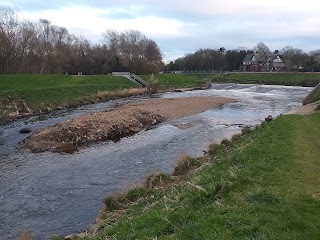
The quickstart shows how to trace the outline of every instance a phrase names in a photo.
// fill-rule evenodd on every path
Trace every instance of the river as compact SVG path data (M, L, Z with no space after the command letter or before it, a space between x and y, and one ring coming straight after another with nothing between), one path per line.
M70 234L83 230L96 219L98 208L103 206L101 200L106 194L122 191L136 183L142 182L145 176L152 173L161 172L167 173L172 171L172 165L181 155L202 156L210 143L218 143L222 140L240 132L244 126L252 127L262 122L267 115L277 116L300 106L303 98L310 92L311 88L279 86L225 84L213 84L211 89L178 93L166 93L160 96L164 98L176 98L196 96L222 96L236 99L236 102L227 104L215 109L210 109L199 114L159 124L154 128L116 142L106 142L83 148L77 153L70 155L63 155L49 152L34 154L27 150L19 149L19 143L29 135L20 134L19 130L23 127L28 127L34 130L66 120L83 113L102 110L115 107L130 102L141 101L145 99L134 98L110 101L105 103L84 106L70 111L61 111L57 113L48 115L46 119L41 120L35 117L19 120L12 123L0 126L0 233L1 239L15 239L16 234L21 231L29 231L33 233L35 239L48 239L53 236ZM176 126L187 124L189 128L181 129Z

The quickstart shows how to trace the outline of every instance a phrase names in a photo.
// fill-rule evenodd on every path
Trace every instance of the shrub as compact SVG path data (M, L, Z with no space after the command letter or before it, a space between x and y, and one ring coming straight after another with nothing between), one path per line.
M159 80L156 78L155 78L153 74L150 77L149 81L148 82L147 88L149 93L152 94L157 92L160 86Z

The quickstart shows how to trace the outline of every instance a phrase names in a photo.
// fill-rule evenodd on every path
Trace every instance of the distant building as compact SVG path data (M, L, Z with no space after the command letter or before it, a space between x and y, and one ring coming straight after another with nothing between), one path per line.
M259 53L247 54L245 58L243 59L241 69L242 71L261 72L270 72L275 71L277 72L282 71L286 71L286 68L285 63L282 57L279 53L277 49L272 55L264 55Z

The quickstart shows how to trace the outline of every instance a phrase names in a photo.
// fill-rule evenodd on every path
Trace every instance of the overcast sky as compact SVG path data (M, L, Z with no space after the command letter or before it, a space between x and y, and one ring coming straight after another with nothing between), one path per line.
M46 19L59 26L68 28L69 32L78 36L83 35L92 42L99 43L102 39L102 33L108 29L112 29L120 31L129 29L138 30L145 34L148 38L155 40L164 54L164 60L173 60L186 54L191 53L201 48L210 48L217 49L221 47L228 49L235 49L239 47L252 48L259 42L265 43L272 51L289 45L296 48L300 48L307 52L320 49L320 0L306 0L302 1L292 0L267 0L263 1L251 0L131 0L6 0L0 0L0 6L9 6L18 11L19 16L25 19L35 21Z

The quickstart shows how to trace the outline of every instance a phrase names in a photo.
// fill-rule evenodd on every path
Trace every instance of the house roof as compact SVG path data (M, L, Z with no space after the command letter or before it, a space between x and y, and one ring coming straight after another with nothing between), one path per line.
M253 53L255 54L247 54L243 60L243 62L248 62L252 61L252 59L254 56L256 60L260 62L263 61L261 62L266 62L267 57L263 55L258 53Z
M253 54L247 54L243 60L243 62L250 62L251 61L253 56L255 55Z
M243 62L251 62L254 56L256 60L262 63L272 62L279 56L283 61L283 56L278 54L267 55L263 55L258 53L253 53L255 54L247 54L243 60Z
M263 60L265 56L259 53L254 53L254 55L257 60L258 61L262 61Z

